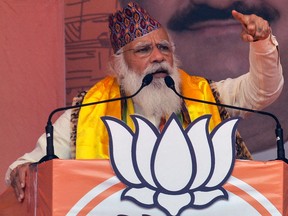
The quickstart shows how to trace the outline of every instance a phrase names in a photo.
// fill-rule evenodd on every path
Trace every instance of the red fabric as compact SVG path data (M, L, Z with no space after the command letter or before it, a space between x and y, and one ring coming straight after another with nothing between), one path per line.
M54 109L65 104L65 78L64 47L64 5L63 1L55 0L2 0L0 3L0 69L1 82L0 86L1 98L0 114L1 112L0 131L1 142L0 173L0 193L4 190L5 186L4 181L5 172L10 164L23 154L32 150L40 134L44 132L44 128L46 124L49 113Z

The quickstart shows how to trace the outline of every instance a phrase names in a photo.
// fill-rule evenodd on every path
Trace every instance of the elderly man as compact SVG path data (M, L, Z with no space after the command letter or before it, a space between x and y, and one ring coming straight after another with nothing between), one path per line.
M66 159L109 159L108 144L108 136L104 124L99 117L108 115L120 118L133 128L129 115L136 113L144 116L152 122L159 128L172 113L177 113L184 127L198 117L207 114L211 114L210 130L214 128L218 123L229 115L225 110L204 104L181 100L178 96L165 85L164 78L168 75L174 79L177 90L186 96L214 102L219 100L223 103L250 108L261 109L272 103L280 94L283 84L282 68L279 59L276 39L272 36L268 22L255 15L244 15L232 10L233 17L243 25L242 39L251 44L250 53L251 71L235 79L227 79L217 83L209 82L204 78L189 75L178 67L179 63L174 54L175 45L165 29L142 8L134 3L129 3L126 7L110 16L109 21L111 44L115 53L110 60L111 71L115 74L106 78L98 83L87 92L83 92L73 100L75 104L107 100L135 93L141 85L142 80L148 73L153 75L152 83L131 99L66 111L54 124L55 153L59 158ZM45 154L46 143L44 134L42 135L33 151L24 155L12 164L7 171L6 180L14 187L17 198L20 202L24 199L25 179L29 163L39 161ZM251 159L250 154L239 136L237 136L236 146L238 158ZM245 116L245 113L234 110L229 110L231 115Z

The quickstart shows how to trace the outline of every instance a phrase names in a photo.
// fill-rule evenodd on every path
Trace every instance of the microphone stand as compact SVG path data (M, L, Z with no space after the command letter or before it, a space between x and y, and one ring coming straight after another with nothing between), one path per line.
M138 94L144 87L149 85L152 81L153 80L153 76L152 74L148 74L143 78L141 87L133 94L129 96L122 97L116 98L100 101L93 102L85 104L81 104L77 105L64 107L58 108L52 111L49 116L48 119L47 124L45 128L46 134L46 143L47 141L46 150L46 155L40 159L39 163L45 162L54 159L58 159L58 158L54 153L53 134L54 129L53 126L52 122L52 118L54 114L60 111L88 106L95 105L103 103L113 102L118 100L127 99L131 98Z
M181 98L187 100L213 105L220 106L228 108L240 110L254 113L258 113L263 115L267 115L271 117L275 120L276 124L275 135L276 133L277 151L277 156L276 160L281 160L288 164L288 160L285 156L285 152L283 138L283 130L281 126L280 122L277 117L273 114L268 112L256 110L240 107L218 103L191 98L186 97L180 94L176 91L174 80L169 76L166 76L164 80L168 88L172 89L175 93L177 95Z

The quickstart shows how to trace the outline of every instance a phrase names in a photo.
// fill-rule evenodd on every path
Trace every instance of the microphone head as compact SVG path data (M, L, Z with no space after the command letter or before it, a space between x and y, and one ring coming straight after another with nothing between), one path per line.
M163 79L165 80L165 84L166 84L168 88L175 89L175 83L173 79L172 80L171 76L167 76Z
M143 78L142 83L142 87L148 86L152 81L153 79L153 75L152 74L148 74Z

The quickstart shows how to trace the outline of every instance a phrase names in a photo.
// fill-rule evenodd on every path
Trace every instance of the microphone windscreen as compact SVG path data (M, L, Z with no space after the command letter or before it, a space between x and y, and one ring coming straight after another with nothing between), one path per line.
M174 89L175 88L174 84L175 86L175 83L173 79L169 76L167 76L163 79L165 80L165 85L166 83L167 87Z
M153 79L153 75L152 74L148 74L143 78L142 83L143 88L144 86L148 86L152 81Z

